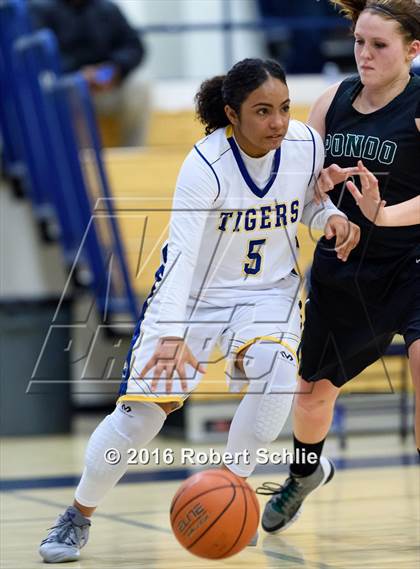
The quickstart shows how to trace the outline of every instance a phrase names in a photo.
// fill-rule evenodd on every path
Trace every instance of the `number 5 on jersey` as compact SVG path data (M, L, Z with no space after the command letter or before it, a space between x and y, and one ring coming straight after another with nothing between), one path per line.
M249 275L255 276L260 272L262 264L263 259L261 250L267 239L259 239L257 240L251 240L248 245L247 258L252 262L244 262L244 274Z

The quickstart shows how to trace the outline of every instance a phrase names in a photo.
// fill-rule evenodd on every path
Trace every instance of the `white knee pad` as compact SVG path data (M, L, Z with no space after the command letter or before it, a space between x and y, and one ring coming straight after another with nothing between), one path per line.
M260 400L255 418L255 435L261 442L266 443L274 441L280 434L291 408L297 381L297 364L296 357L288 348L281 344L257 342L248 349L244 365L245 372L253 385L257 382L263 384L263 391L259 396Z
M167 416L165 412L160 406L155 403L141 402L133 402L129 401L127 402L118 403L113 413L109 416L117 432L126 439L130 440L132 446L145 445L149 443L158 433L161 429L165 421Z
M257 452L262 445L272 442L278 437L290 412L293 400L296 384L297 364L294 354L282 345L272 343L268 344L256 343L248 349L246 361L244 368L250 383L248 391L241 402L232 421L226 450L240 458L231 465L226 466L239 476L249 476L255 468Z
M277 394L264 395L262 400L259 406L255 424L255 436L263 443L269 443L275 441L278 437L290 412L292 406L294 393L283 393Z
M153 403L133 402L118 404L114 412L106 417L98 426L90 437L86 451L85 460L85 468L75 496L77 501L84 506L96 507L109 490L114 486L127 470L128 449L133 448L139 449L148 444L160 431L166 418L166 413L157 405ZM119 456L119 460L112 460L117 455Z

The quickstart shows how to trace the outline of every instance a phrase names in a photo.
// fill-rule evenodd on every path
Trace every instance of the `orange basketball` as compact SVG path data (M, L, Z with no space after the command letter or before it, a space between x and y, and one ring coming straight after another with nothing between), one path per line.
M236 554L249 544L256 533L259 521L259 505L254 492L247 482L227 470L221 469L212 469L201 472L190 477L180 486L172 501L170 512L171 525L175 536L181 545L195 555L210 559L222 559Z

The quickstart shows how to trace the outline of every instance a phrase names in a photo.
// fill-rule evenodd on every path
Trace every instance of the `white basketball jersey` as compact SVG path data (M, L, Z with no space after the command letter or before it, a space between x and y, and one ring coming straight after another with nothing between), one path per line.
M159 276L160 282L157 291L163 335L182 336L185 320L185 309L189 297L199 298L210 303L229 299L236 300L241 295L275 288L283 278L289 275L296 263L297 251L296 238L299 221L317 228L323 228L329 216L338 212L331 202L318 206L312 201L315 181L324 162L323 142L317 132L299 121L291 121L288 132L279 149L270 152L262 158L251 158L243 153L234 139L231 127L217 130L197 143L184 162L178 178L171 220L169 239L163 250L163 264Z

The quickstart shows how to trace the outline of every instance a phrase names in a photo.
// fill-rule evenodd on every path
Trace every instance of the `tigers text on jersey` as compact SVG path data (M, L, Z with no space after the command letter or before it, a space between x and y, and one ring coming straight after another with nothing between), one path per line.
M235 141L230 127L219 129L197 143L184 162L177 181L170 226L169 238L165 251L163 269L160 274L160 282L156 291L160 307L159 320L163 336L183 336L186 319L185 311L189 296L216 304L237 299L238 294L272 289L292 271L296 261L296 236L299 222L323 229L329 216L340 213L329 200L318 207L313 201L314 185L324 161L323 142L316 132L298 121L291 121L288 132L280 148L260 158L252 158L243 153Z

